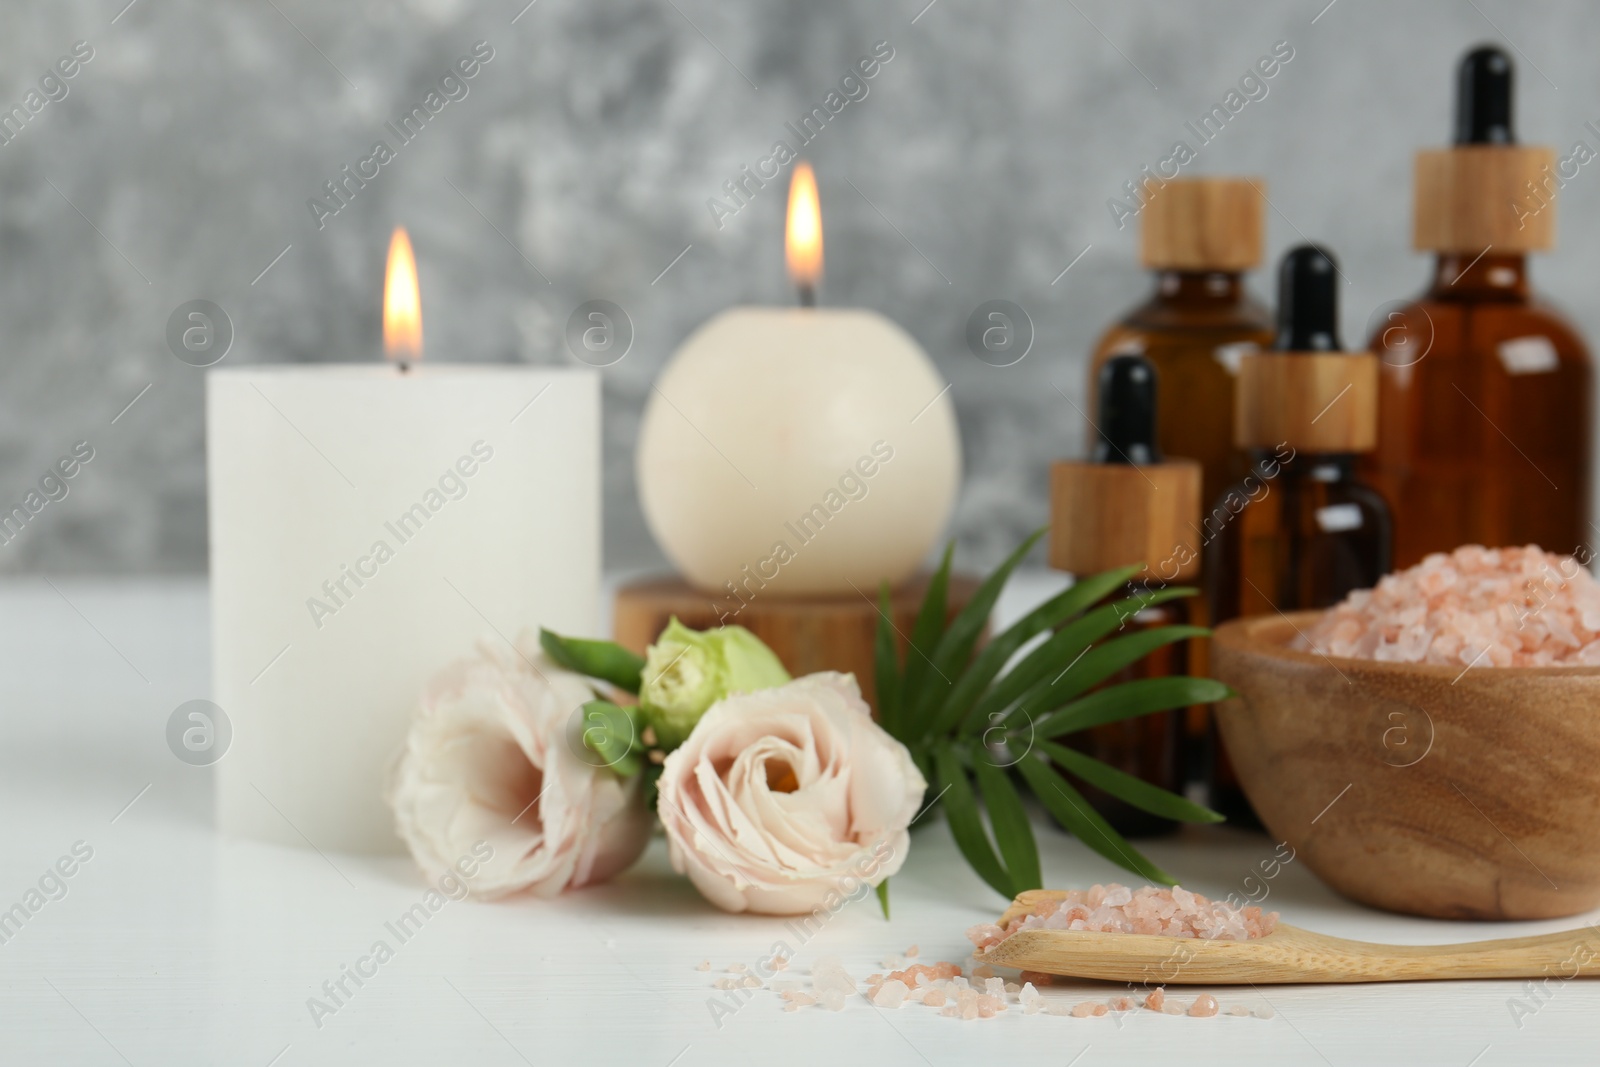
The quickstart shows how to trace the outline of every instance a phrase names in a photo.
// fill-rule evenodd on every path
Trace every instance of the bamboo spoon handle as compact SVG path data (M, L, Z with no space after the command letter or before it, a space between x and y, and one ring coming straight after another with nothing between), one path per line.
M1321 966L1337 967L1339 958L1354 980L1406 980L1546 977L1567 979L1600 975L1600 930L1585 928L1527 937L1441 945L1407 946L1382 945L1336 938L1295 929L1292 941Z
M1600 926L1536 936L1458 944L1415 946L1382 945L1323 935L1280 923L1270 935L1246 941L1205 940L1056 929L1024 929L978 955L986 963L1067 976L1158 984L1267 984L1342 983L1504 978L1571 978L1600 975Z

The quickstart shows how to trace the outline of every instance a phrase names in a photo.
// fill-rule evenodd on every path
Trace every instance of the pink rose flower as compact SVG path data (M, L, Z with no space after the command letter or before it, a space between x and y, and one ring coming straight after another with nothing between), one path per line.
M395 813L397 830L428 879L437 878L486 841L493 855L469 881L472 890L488 898L526 890L547 898L567 889L604 881L634 863L648 842L650 818L639 791L639 778L622 779L582 745L578 708L596 696L584 679L557 666L526 640L520 653L500 643L480 642L476 656L451 665L431 682L413 719L404 749L392 771L387 798Z
M671 861L709 900L725 910L777 914L804 914L877 884L901 868L909 842L908 829L927 786L906 748L875 724L852 675L819 672L778 687L728 697L710 707L683 745L667 756L658 785L658 812L669 840Z

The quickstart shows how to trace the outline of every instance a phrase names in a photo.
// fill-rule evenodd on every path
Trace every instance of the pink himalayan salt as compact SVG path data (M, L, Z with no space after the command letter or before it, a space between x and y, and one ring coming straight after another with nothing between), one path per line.
M946 1004L946 994L941 990L935 988L924 993L923 1000L924 1004L931 1007L940 1007Z
M1263 914L1259 907L1251 906L1240 909L1176 887L1170 889L1145 886L1136 890L1114 883L1108 886L1096 885L1085 891L1072 890L1059 900L1044 900L1027 914L1003 927L989 922L970 927L965 934L980 952L987 950L1018 931L1034 929L1059 929L1122 933L1155 934L1183 938L1241 941L1264 936L1276 926L1277 912Z
M907 958L916 958L920 952L919 945L913 944L905 950L904 956Z
M811 969L813 987L819 993L836 990L845 995L856 993L856 982L844 969L838 957L826 956L816 960Z
M1219 1007L1215 998L1208 994L1200 994L1190 1007L1187 1014L1192 1017L1212 1017L1218 1015Z
M1545 552L1535 546L1490 549L1468 544L1448 554L1434 553L1410 569L1384 577L1373 590L1356 591L1322 617L1296 645L1336 657L1476 667L1600 665L1600 584L1572 557Z
M1165 1000L1165 992L1163 987L1158 987L1147 996L1145 1003L1146 1008L1153 1011L1161 1011Z
M876 987L870 995L871 1002L878 1007L897 1009L904 1003L909 991L905 983L897 979L886 981Z
M705 972L711 970L711 964L709 960L703 960L694 968L698 971Z
M1124 996L1111 998L1108 1002L1108 1006L1111 1011L1124 1012L1133 1010L1137 1006L1132 997Z
M1074 1006L1071 1011L1072 1018L1085 1018L1095 1015L1104 1015L1107 1009L1105 1005L1094 1001L1084 1001Z
M1234 1005L1227 1010L1227 1015L1237 1017L1248 1017L1251 1013L1249 1008L1243 1005Z
M900 981L910 989L941 980L959 978L961 974L961 966L948 962L941 962L935 965L915 964L903 970L892 972L886 976L882 975L869 976L867 994L870 999L883 984L889 981Z

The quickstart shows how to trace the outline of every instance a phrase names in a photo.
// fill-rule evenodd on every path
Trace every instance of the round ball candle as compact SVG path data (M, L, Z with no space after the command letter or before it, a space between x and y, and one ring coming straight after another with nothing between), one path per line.
M701 590L744 597L873 593L884 579L897 586L915 572L942 531L954 505L961 465L960 442L948 387L915 341L895 323L871 310L742 306L721 313L697 329L672 357L649 398L640 430L636 467L644 516L662 549L684 577ZM791 186L787 245L790 271L808 305L822 268L820 213L810 169L801 163Z

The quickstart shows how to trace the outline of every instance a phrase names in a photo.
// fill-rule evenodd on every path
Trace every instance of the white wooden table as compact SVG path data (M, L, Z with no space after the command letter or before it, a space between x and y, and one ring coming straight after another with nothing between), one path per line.
M0 926L0 1064L295 1065L620 1063L636 1067L790 1063L1247 1064L1594 1064L1600 1057L1600 982L1551 982L1540 1001L1512 982L1215 990L1224 1005L1272 1006L1274 1018L1189 1019L1148 1014L1087 1020L1008 1013L993 1021L964 1023L919 1006L883 1012L858 999L843 1012L782 1012L777 995L763 990L719 1026L708 1006L722 967L763 957L781 939L800 949L796 973L821 954L838 954L858 978L915 942L925 961L965 957L964 927L996 915L1004 903L964 868L940 822L917 831L905 870L894 880L894 921L885 923L872 899L845 908L802 946L783 920L722 915L669 871L661 841L617 883L554 901L450 902L404 944L318 1028L306 1003L381 938L396 943L384 926L420 899L425 889L405 858L373 859L220 839L211 829L211 771L182 764L167 750L163 728L177 704L208 693L206 599L200 582L90 583L56 581L0 585L0 788L4 810L0 911L17 904L76 843L93 852L18 929ZM1424 943L1557 930L1584 920L1506 925L1430 922L1365 911L1338 898L1293 863L1272 884L1268 905L1304 927L1371 940ZM1274 850L1265 837L1221 829L1148 844L1152 857L1203 893L1227 895ZM1078 886L1121 874L1058 830L1041 828L1046 883ZM1117 992L1086 983L1059 994L1075 1000ZM1507 1001L1516 996L1538 1007L1517 1026Z

